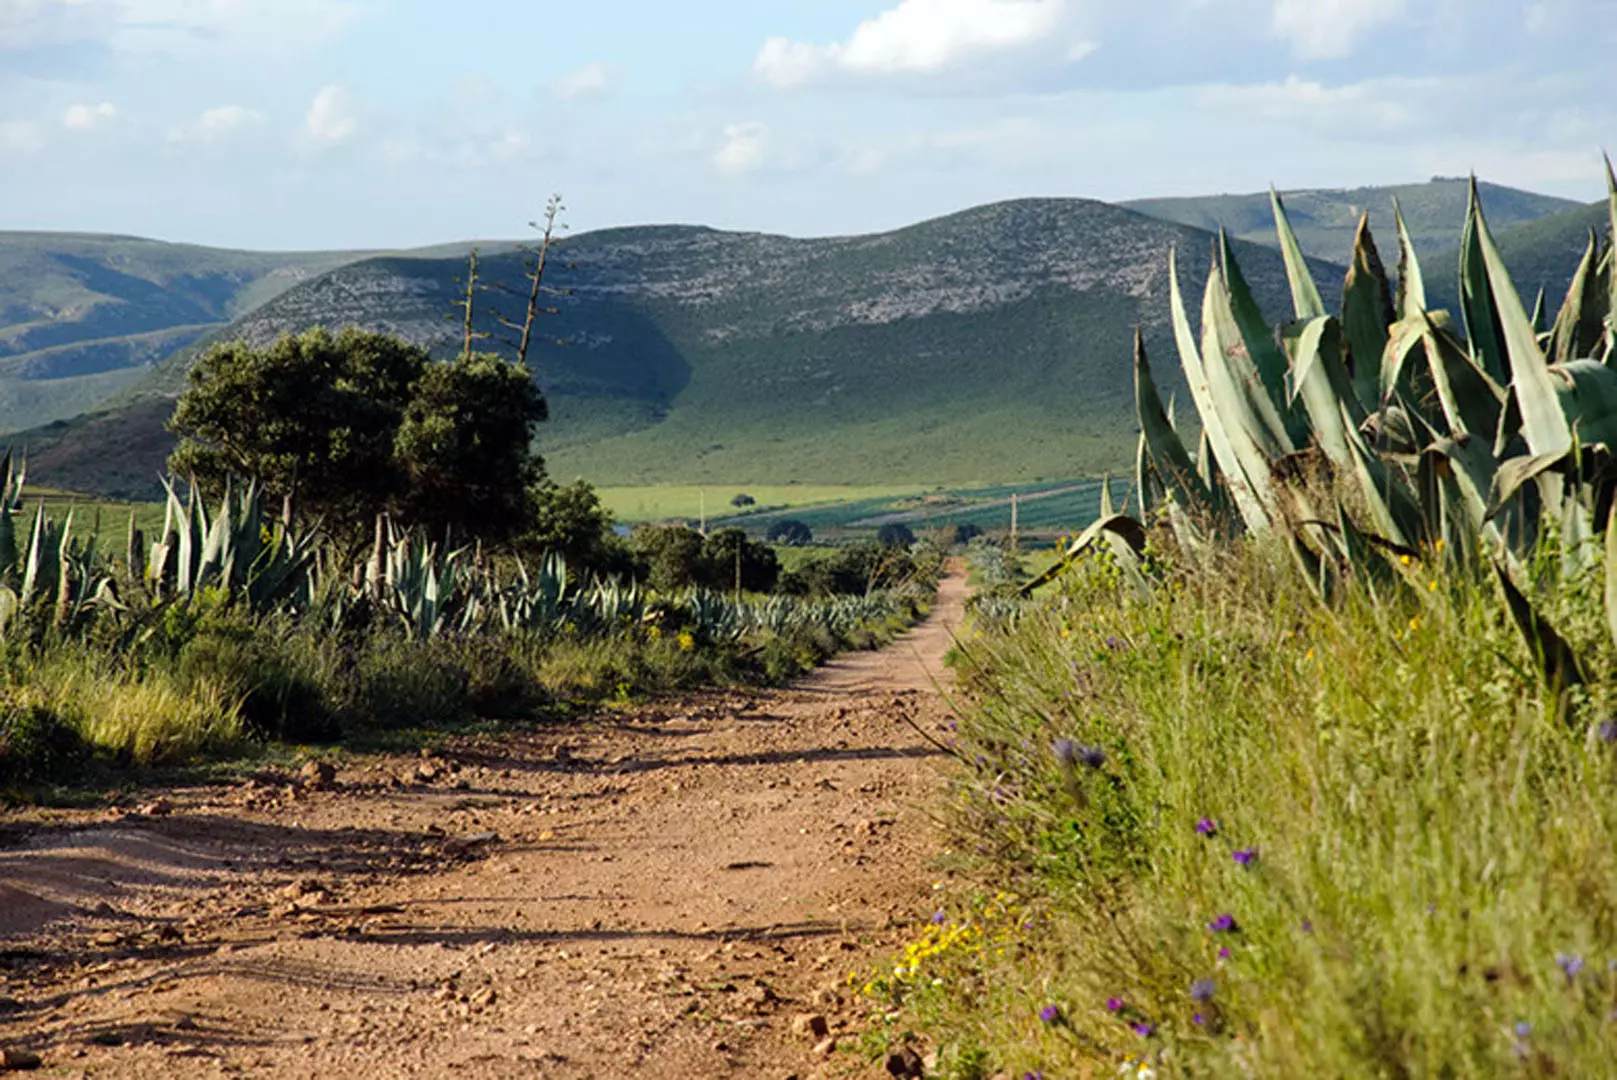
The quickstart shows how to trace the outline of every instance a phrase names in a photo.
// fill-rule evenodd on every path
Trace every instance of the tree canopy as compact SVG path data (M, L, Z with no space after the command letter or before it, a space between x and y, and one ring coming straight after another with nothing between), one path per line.
M434 361L426 350L388 335L350 328L336 334L321 328L282 337L265 349L234 341L214 347L194 367L168 427L181 439L169 462L175 474L192 477L207 490L221 488L231 476L255 477L271 495L292 497L300 511L319 518L338 536L361 536L378 513L388 512L404 523L503 543L531 528L544 474L542 461L532 449L532 426L546 418L546 404L526 367L489 354L469 354L449 362Z

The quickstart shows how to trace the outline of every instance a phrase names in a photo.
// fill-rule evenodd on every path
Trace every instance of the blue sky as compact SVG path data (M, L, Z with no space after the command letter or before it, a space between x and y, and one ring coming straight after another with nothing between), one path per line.
M1599 149L1617 149L1617 0L601 0L564 6L515 0L0 0L0 227L110 231L221 245L268 248L398 247L471 237L519 236L553 191L565 194L571 229L677 221L814 236L889 228L995 199L1032 195L1126 197L1414 181L1475 170L1485 179L1591 201L1603 194Z

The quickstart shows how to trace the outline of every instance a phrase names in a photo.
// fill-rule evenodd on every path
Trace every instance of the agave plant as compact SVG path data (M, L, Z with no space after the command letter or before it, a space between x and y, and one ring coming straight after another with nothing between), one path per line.
M1461 251L1461 337L1449 312L1429 310L1419 262L1396 203L1393 214L1400 249L1396 290L1378 253L1366 216L1361 220L1338 316L1327 311L1278 194L1271 201L1293 300L1294 320L1273 330L1265 323L1228 242L1222 235L1203 298L1199 336L1193 331L1170 255L1170 309L1176 347L1202 429L1198 453L1190 454L1161 398L1141 338L1135 338L1135 390L1141 436L1135 476L1146 520L1161 516L1191 558L1238 533L1280 534L1323 594L1350 577L1384 579L1412 556L1495 566L1508 605L1549 670L1561 679L1568 667L1550 662L1560 639L1533 610L1517 580L1545 533L1556 532L1565 569L1586 569L1598 558L1597 535L1607 525L1617 481L1611 449L1617 442L1617 288L1612 250L1592 236L1553 326L1543 329L1523 305L1494 242L1473 182ZM1136 570L1147 537L1141 520L1108 511L1071 547L1069 558L1103 541ZM1617 235L1617 179L1606 162L1612 234Z
M189 597L209 588L221 589L245 604L257 616L284 607L305 608L314 594L318 540L316 534L297 534L265 515L263 490L254 482L243 488L228 486L215 512L210 515L194 484L182 503L171 481L164 481L168 499L162 539L152 543L147 560L147 579L157 598ZM131 561L133 565L138 533L131 523Z

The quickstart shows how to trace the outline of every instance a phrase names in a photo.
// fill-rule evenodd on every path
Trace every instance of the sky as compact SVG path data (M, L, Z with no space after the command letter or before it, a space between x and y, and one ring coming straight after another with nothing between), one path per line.
M1035 195L1107 199L1409 182L1475 171L1483 179L1590 202L1604 194L1600 149L1617 150L1617 0L602 0L564 5L511 0L0 0L0 228L117 232L220 246L272 249L399 248L461 239L523 236L553 192L564 196L568 229L678 222L810 236L879 231L994 200Z

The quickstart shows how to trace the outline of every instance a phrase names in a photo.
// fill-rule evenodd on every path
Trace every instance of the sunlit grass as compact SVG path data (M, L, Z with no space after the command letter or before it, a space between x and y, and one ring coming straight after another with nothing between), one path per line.
M1377 603L1362 590L1331 606L1318 604L1279 551L1245 547L1210 572L1168 582L1148 601L1091 571L1005 632L989 628L968 643L961 666L977 704L960 724L967 769L951 808L958 847L970 876L1016 893L1038 916L1005 954L969 954L901 995L910 1010L898 1022L925 1026L956 1060L980 1059L1012 1075L1109 1075L1131 1058L1163 1077L1606 1076L1617 1049L1617 773L1602 686L1561 708L1543 688L1489 581L1452 580L1411 567L1409 588ZM1582 642L1609 672L1609 645Z
M730 516L749 509L809 506L881 498L897 498L918 493L924 489L912 486L868 485L784 484L740 485L660 485L625 487L604 487L597 489L603 505L618 520L631 523L676 519L699 519L704 513L711 520ZM756 506L738 509L731 504L737 495L748 495L755 500Z

